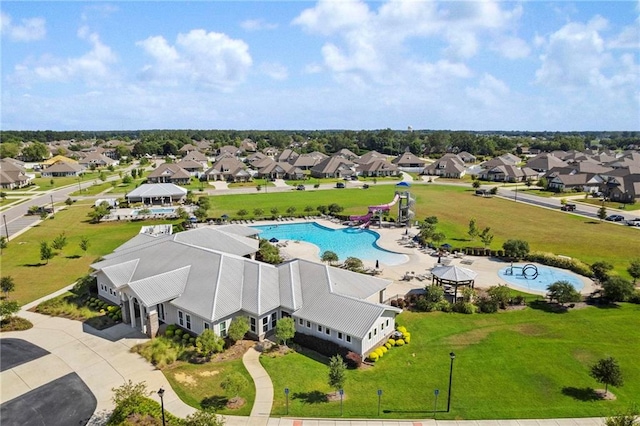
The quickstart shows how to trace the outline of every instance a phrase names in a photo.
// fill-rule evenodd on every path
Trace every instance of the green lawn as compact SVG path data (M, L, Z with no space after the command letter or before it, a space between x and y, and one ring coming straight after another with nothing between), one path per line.
M176 365L162 370L174 390L182 401L195 408L202 409L213 406L218 414L246 416L250 414L255 395L255 388L250 375L240 359L202 364L191 364L184 362L177 362ZM240 396L248 402L241 408L234 410L227 409L225 405L226 401L235 395L227 395L220 385L221 381L231 372L238 372L246 378L248 385L240 392Z
M56 213L55 217L44 221L27 232L15 238L11 238L8 247L2 251L2 275L14 277L16 288L10 297L22 305L51 293L73 282L80 277L90 272L89 265L138 233L141 226L154 222L129 222L92 224L88 222L89 205L78 203ZM50 242L63 231L66 235L68 244L61 252L46 264L40 260L40 241ZM88 237L90 244L86 254L78 247L82 235Z
M439 218L438 228L447 236L446 241L455 247L481 246L480 240L470 241L467 232L470 219L475 218L480 229L490 227L495 237L490 248L499 249L506 240L516 238L527 240L532 250L550 252L577 258L589 264L602 260L612 263L618 273L628 278L626 270L630 259L638 256L640 245L635 230L578 216L565 214L559 211L544 209L495 197L491 198L475 197L471 188L442 185L415 185L409 189L417 201L414 209L417 220L434 215ZM373 185L368 189L341 189L317 191L310 190L273 193L255 193L211 197L210 217L219 217L226 214L233 218L241 208L247 209L250 214L244 218L253 218L253 206L260 206L268 217L272 207L279 208L279 214L285 215L288 207L296 207L296 214L305 216L304 207L337 203L345 208L343 214L362 214L366 212L367 206L389 202L393 197L395 187L388 185Z
M412 333L411 345L393 348L372 367L348 371L345 387L344 417L377 417L377 390L382 389L382 418L428 418L434 405L434 389L440 389L439 410L446 410L446 403L451 351L455 352L451 412L437 414L440 419L548 418L602 416L625 410L635 402L640 392L640 370L637 366L640 334L640 305L623 304L618 308L602 309L591 307L558 314L532 309L491 314L402 313L397 320ZM273 380L275 396L272 416L285 415L285 387L290 388L289 412L291 416L312 417L338 417L340 412L339 402L321 402L323 395L332 391L327 384L328 367L324 363L297 353L291 353L282 357L261 356L261 361ZM617 397L615 401L589 400L589 388L604 387L589 376L589 367L599 359L611 355L619 361L626 383L621 388L611 388Z

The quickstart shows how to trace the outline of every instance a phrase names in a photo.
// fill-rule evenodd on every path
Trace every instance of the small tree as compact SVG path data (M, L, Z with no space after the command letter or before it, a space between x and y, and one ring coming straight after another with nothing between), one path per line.
M46 264L48 264L48 261L54 257L54 253L52 249L46 241L44 241L40 243L40 259L46 261Z
M15 290L15 282L12 276L2 276L0 279L0 288L3 293L4 293L5 297L6 298L7 298L9 293Z
M238 216L243 217L247 215L248 213L249 212L245 209L240 209L237 213Z
M547 189L548 184L548 180L545 178L543 177L539 179L537 183L537 186L544 189Z
M631 260L630 264L627 270L629 274L633 279L633 284L635 285L637 280L640 279L640 258L638 259Z
M333 203L328 206L328 212L331 214L335 214L340 212L344 210L344 208L336 203Z
M591 264L591 270L593 273L595 278L601 283L605 282L609 277L609 271L613 270L613 265L605 261L599 261Z
M358 258L354 257L347 257L347 258L344 263L345 268L348 270L355 272L359 272L363 270L364 269L364 265L362 261Z
M472 182L472 186L475 190L476 189L480 188L481 184L479 180L474 179L473 184Z
M510 290L508 286L504 285L499 285L497 286L491 286L487 291L488 296L489 294L490 299L497 303L501 307L499 308L505 309L509 302L510 298Z
M426 217L424 221L426 223L434 226L437 225L438 221L438 220L437 216L428 216L430 217Z
M490 246L492 241L493 241L494 235L490 231L491 227L486 227L480 234L480 239L482 242L485 248Z
M208 358L215 354L223 351L224 347L224 341L221 337L217 335L210 329L205 329L196 339L196 347L198 352L202 355Z
M431 238L435 245L438 246L441 242L445 240L446 238L445 234L441 232L434 232L431 236Z
M471 240L473 240L478 236L479 232L478 228L477 227L475 218L472 218L469 222L468 235L470 236Z
M8 241L6 237L4 236L0 236L0 254L2 254L2 251L7 248L8 244Z
M607 210L605 206L603 204L598 210L597 215L601 222L603 220L607 217Z
M115 408L109 420L113 424L119 424L124 423L128 416L136 412L140 406L144 405L146 399L150 393L147 389L146 382L134 383L130 380L128 382L117 388L112 388L113 395L112 400L115 406Z
M0 321L4 323L8 321L13 315L20 311L20 306L17 301L2 299L4 300L0 300Z
M518 259L524 258L530 251L528 242L523 240L511 239L506 241L503 245L504 250L506 255L513 258Z
M67 244L67 240L66 236L64 232L63 232L56 237L55 237L52 243L52 248L56 250L62 250Z
M615 276L607 279L602 285L603 290L602 294L604 298L611 302L623 302L633 295L635 288L632 282L621 277Z
M307 205L304 209L305 212L309 214L310 213L314 211L315 210L313 206Z
M328 383L330 387L334 389L337 393L338 390L343 389L346 378L346 372L347 366L340 355L335 355L331 357L329 364L329 372Z
M207 217L208 214L206 209L202 208L203 207L198 207L193 213L199 222L203 222Z
M572 284L567 281L557 281L547 287L548 295L551 300L555 300L562 305L566 303L572 302L576 302L580 301L581 297L580 293L574 288Z
M297 209L297 208L293 206L289 206L286 211L289 216L293 216L295 213Z
M425 288L425 300L429 303L437 303L444 299L444 291L443 287L435 285L427 285Z
M232 395L233 399L237 398L242 391L248 384L247 378L241 374L237 372L232 372L226 376L223 380L220 385L228 394Z
M245 334L249 331L250 327L248 318L244 316L239 316L241 317L236 317L232 320L228 330L228 338L234 343L244 338Z
M287 341L293 338L296 332L295 327L295 321L290 317L285 317L278 320L276 324L275 335L276 339L281 342L287 347Z
M261 217L264 213L264 209L260 208L255 208L253 211L255 217Z
M609 385L618 387L624 385L620 368L616 360L612 357L607 358L601 359L591 367L590 375L598 382L605 384L605 397L607 394Z
M270 209L271 214L274 216L278 215L279 211L280 210L276 207L274 207Z
M625 413L621 413L605 418L605 426L636 426L640 425L640 419L636 410L630 410Z
M321 261L329 263L331 265L339 261L338 255L335 252L327 250L327 251L323 252L321 257Z
M327 212L327 206L323 205L319 205L316 209L320 214L326 214Z

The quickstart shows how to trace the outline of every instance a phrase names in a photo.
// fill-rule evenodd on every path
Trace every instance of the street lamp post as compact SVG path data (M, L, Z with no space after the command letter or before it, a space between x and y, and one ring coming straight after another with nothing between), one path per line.
M160 388L157 393L159 396L161 400L161 404L162 420L162 425L165 426L166 426L165 420L165 416L163 400L163 396L165 392L166 391L162 388Z
M56 213L55 212L54 209L54 205L53 196L54 195L50 194L50 197L52 209L52 214Z
M378 400L378 417L380 417L381 402L381 398L383 391L380 389L377 390Z
M343 415L343 400L344 390L342 389L339 390L340 398L340 408L341 414L340 412L341 418Z
M285 388L284 391L286 398L286 415L289 415L289 392L290 392L289 388Z
M450 411L451 397L452 376L453 368L453 363L455 358L455 354L454 352L450 352L450 357L451 361L450 366L449 389L448 390L447 411L448 412Z
M518 189L518 185L516 181L515 190L515 192L514 201L517 202Z

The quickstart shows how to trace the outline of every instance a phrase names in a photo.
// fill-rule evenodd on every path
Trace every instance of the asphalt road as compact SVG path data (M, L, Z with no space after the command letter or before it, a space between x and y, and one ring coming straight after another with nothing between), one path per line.
M10 369L28 362L32 361L49 354L48 351L22 339L7 338L0 340L0 352L2 356L0 358L0 372Z

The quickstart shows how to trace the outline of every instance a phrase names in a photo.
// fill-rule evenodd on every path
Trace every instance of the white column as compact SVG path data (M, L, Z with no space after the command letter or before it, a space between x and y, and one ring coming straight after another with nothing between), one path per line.
M136 326L135 312L134 303L134 298L129 297L129 312L131 320L130 319L130 324L132 328L135 328Z
M144 333L146 333L146 319L145 310L144 306L140 303L139 304L139 309L141 321L141 331Z

